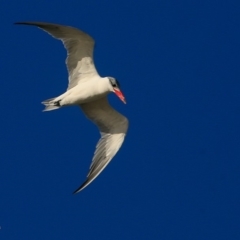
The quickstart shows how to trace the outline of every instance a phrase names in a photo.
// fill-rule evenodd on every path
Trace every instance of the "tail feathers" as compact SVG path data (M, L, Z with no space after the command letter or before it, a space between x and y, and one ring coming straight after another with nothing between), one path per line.
M43 104L45 105L45 109L42 111L49 111L53 110L58 109L61 107L60 102L61 101L55 101L54 102L55 98L50 98L52 99L48 99L42 102L42 104Z

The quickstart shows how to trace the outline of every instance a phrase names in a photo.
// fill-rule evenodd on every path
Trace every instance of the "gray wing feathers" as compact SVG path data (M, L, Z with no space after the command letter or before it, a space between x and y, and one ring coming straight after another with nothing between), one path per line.
M107 97L105 97L92 102L91 102L83 104L80 106L87 118L97 125L100 131L100 132L113 134L116 133L126 133L128 126L128 119L124 116L111 107L108 102Z
M76 193L80 191L92 182L103 170L112 159L118 151L122 144L124 140L128 127L128 122L127 118L122 115L111 107L108 102L107 97L93 102L83 104L80 106L87 118L97 125L101 133L101 137L97 144L96 148L86 181L73 193Z
M93 74L97 74L93 61L93 57L94 41L92 37L80 30L69 26L65 26L56 24L37 22L20 22L15 24L33 25L38 27L45 31L55 38L62 41L67 51L67 57L66 61L67 67L69 74L69 84L68 89L69 89L75 86L82 77L83 79L85 75Z
M94 174L99 171L99 168L106 165L113 157L117 152L122 144L125 136L125 134L108 134L102 133L101 139L99 141L96 147L96 148L88 176L91 176L89 175Z

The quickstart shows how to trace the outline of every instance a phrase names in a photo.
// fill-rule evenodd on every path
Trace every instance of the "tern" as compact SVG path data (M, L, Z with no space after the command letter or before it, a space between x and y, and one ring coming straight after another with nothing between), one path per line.
M112 92L113 92L120 98L123 103L126 103L125 98L120 88L119 82L114 77L100 77L96 69L93 61L94 39L84 32L76 28L57 24L38 22L18 22L14 24L33 25L45 31L53 37L62 41L67 51L67 56L66 63L68 71L68 87L66 92L57 97L46 100L42 102L45 106L44 111L51 111L66 106L78 105L89 120L96 124L100 132L101 137L97 144L87 178L80 187L75 190L74 193L78 193L90 184L103 170L116 154L123 143L128 127L128 119L113 108L112 108L108 102L107 95Z

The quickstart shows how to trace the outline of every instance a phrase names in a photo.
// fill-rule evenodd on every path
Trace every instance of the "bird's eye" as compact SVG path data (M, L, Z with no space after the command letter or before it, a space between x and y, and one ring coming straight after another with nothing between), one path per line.
M121 87L120 86L119 82L115 79L110 77L109 78L110 82L112 86L112 87L117 88Z

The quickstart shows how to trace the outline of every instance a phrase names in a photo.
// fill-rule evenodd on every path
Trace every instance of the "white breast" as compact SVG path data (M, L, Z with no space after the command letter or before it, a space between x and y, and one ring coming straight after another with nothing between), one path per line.
M109 82L108 78L102 78L98 76L97 76L89 81L83 82L79 82L79 84L72 88L67 91L67 92L60 96L56 100L56 101L61 100L61 105L63 106L72 105L76 105L89 102L103 97L104 96L105 96L111 91Z

